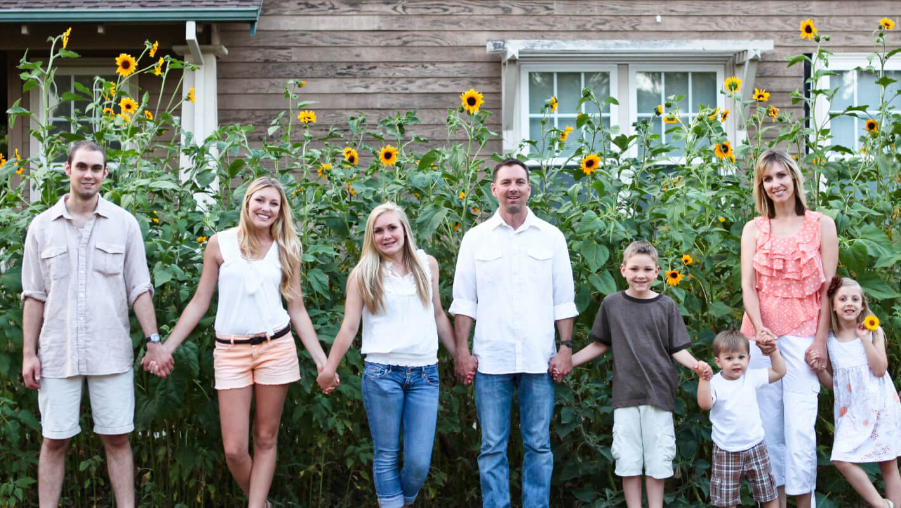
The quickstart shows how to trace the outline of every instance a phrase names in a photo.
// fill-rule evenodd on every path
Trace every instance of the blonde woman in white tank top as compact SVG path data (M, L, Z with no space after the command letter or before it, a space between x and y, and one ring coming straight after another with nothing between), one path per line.
M453 357L455 349L452 326L442 307L439 293L438 266L436 260L422 251L417 251L406 214L396 204L389 202L375 208L367 220L361 259L349 277L344 320L331 349L327 364L316 380L325 393L329 393L339 385L336 370L356 335L363 318L362 353L367 357L362 382L363 397L374 445L373 475L379 504L382 508L396 508L412 505L428 473L437 419L439 387L437 356L439 338ZM398 470L400 442L403 441L403 471Z
M205 249L201 279L197 290L162 348L165 352L162 365L168 365L172 353L191 332L206 313L217 287L219 292L215 328L217 339L214 360L225 459L231 473L248 498L249 508L271 507L267 497L275 469L277 435L288 384L300 379L299 363L290 324L297 330L304 345L321 371L327 361L303 302L300 286L300 243L294 230L290 207L280 182L274 178L262 177L250 183L243 200L239 226L213 235ZM254 396L257 402L253 428L254 456L249 455L248 430L250 426L250 406ZM168 374L167 369L153 363L144 368L163 375ZM287 310L282 305L282 298L287 302Z

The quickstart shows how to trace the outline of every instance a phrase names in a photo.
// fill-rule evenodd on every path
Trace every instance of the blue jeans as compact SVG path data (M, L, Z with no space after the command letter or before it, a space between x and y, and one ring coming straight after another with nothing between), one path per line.
M362 380L362 393L374 447L373 474L380 508L396 508L413 504L429 471L436 426L439 395L439 378L437 364L421 367L403 367L366 362ZM399 471L400 442L403 431L403 469Z
M553 468L553 456L551 451L549 426L553 415L554 401L554 386L549 374L515 374L493 375L477 373L475 380L476 406L482 433L481 453L478 458L483 504L483 508L507 508L511 506L507 446L509 438L512 401L514 389L518 391L520 414L520 425L524 448L522 480L522 492L523 508L549 507L551 477Z

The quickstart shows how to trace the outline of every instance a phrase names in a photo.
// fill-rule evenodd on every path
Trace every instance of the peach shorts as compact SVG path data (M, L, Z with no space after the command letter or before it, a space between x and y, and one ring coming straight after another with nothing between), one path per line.
M280 385L294 382L301 379L296 346L292 333L282 337L256 345L246 344L225 344L217 342L214 352L215 389L220 390L242 388L255 384L272 385Z

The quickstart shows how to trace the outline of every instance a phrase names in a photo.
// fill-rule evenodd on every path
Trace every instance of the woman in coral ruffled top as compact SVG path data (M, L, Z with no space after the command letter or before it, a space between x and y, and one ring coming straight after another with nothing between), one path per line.
M769 453L783 505L786 494L794 496L799 508L809 507L816 482L816 437L814 427L817 414L819 385L816 372L825 368L827 356L826 345L829 329L829 308L825 293L835 272L838 258L838 243L835 223L830 217L807 209L803 188L803 177L797 164L786 152L768 149L757 159L753 192L760 216L745 224L741 242L741 268L744 311L742 332L757 343L759 350L752 349L750 368L769 368L769 357L762 354L777 346L785 360L788 374L782 380L757 390L758 402L765 431L765 443Z

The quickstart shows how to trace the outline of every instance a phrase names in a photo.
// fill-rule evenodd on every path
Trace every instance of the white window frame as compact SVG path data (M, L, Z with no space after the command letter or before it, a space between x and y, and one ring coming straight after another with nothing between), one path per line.
M721 84L725 81L725 64L696 63L672 64L655 64L641 63L629 65L629 135L636 134L631 126L638 120L637 101L637 87L633 86L636 82L636 73L641 72L685 72L689 73L702 72L716 72L716 83ZM726 97L717 90L717 100L715 108L725 108ZM675 156L668 159L674 164L684 163L684 156ZM693 105L690 84L691 79L689 76L689 94L686 98L690 106ZM636 145L630 148L629 156L634 157L638 155ZM695 113L689 111L690 118L685 116L686 112L683 111L683 119L691 119ZM664 88L662 100L671 95ZM667 126L664 125L664 133Z
M855 78L854 90L855 98L854 102L857 103L857 67L865 68L870 65L870 58L878 65L875 55L871 53L839 53L829 57L829 70L842 72L855 71ZM831 102L820 96L816 102L814 114L814 121L824 129L831 129L831 121L828 116L832 108ZM831 89L836 87L831 85L831 76L827 75L820 78L816 84L816 89ZM885 71L901 71L901 62L897 59L890 59L885 66ZM863 133L863 129L857 129L859 135L854 138L854 146L847 147L855 153L859 152L859 138ZM846 155L832 153L829 158L846 158ZM818 61L817 70L823 70L822 62ZM901 112L901 102L896 106ZM828 143L833 144L831 137ZM867 110L868 113L876 110Z
M530 121L532 117L529 110L530 74L535 72L566 73L578 72L583 73L608 73L610 78L610 96L615 98L618 94L618 72L617 65L613 64L587 63L589 64L536 62L522 64L520 70L520 81L519 86L521 99L518 104L520 117L522 119L521 126L518 136L520 142L525 139L534 139L530 132ZM619 125L619 112L617 104L610 104L606 113L610 120L610 126ZM552 164L561 164L565 162L566 158L553 158ZM526 144L523 148L523 153L528 154L532 148ZM586 112L587 106L583 104L583 113L593 114L593 109ZM557 115L563 114L567 115L576 113L562 112L558 111ZM555 81L554 97L558 97L556 89L556 78ZM550 128L557 128L555 125Z

